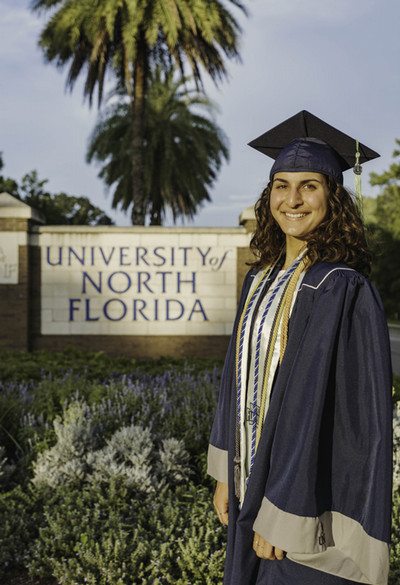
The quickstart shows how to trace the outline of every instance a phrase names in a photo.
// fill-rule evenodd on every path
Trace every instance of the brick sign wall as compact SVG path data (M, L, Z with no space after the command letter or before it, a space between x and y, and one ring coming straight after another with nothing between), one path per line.
M236 310L238 296L250 256L248 248L250 233L245 227L229 228L199 228L42 226L41 218L19 201L13 210L13 198L5 194L0 194L0 346L14 349L46 349L61 350L71 344L81 349L142 358L158 357L162 355L181 356L224 356L228 343Z

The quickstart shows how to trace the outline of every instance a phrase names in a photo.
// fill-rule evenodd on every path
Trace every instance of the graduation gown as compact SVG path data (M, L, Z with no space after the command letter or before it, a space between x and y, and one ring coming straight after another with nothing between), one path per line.
M229 483L229 523L224 585L287 584L306 585L335 582L335 577L372 585L386 585L388 573L391 518L392 435L392 414L391 397L392 379L389 338L384 311L377 291L365 277L343 264L317 263L306 273L296 298L289 323L288 340L283 360L275 375L270 402L245 497L240 510L233 483L236 415L235 352L237 326L255 271L250 271L245 278L234 328L223 371L219 401L211 434L208 458L208 471L216 480ZM260 561L252 549L254 530L275 547L288 551L285 561Z

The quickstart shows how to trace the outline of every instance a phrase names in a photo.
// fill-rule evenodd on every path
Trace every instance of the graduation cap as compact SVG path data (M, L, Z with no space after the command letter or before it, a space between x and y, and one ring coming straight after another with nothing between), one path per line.
M353 167L356 177L361 174L361 164L380 156L379 154L305 110L303 110L260 136L249 143L250 146L275 160L270 173L270 179L276 172L318 172L332 177L339 183L343 183L343 171Z

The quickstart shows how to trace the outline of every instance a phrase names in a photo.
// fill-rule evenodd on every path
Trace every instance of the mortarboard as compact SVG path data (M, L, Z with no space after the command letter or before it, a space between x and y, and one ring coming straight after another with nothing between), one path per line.
M356 175L360 175L361 171L360 165L381 155L305 110L303 110L250 142L250 146L275 160L270 173L270 179L276 172L300 172L304 171L317 172L331 176L339 183L343 184L343 177L342 172L353 167Z

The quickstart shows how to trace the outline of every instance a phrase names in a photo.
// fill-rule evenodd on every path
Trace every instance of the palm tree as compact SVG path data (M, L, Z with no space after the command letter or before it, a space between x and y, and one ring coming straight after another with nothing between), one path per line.
M210 200L208 189L214 182L224 158L228 159L227 141L221 130L207 114L213 114L213 106L202 91L187 89L188 79L174 79L174 71L163 72L159 66L152 75L148 89L144 122L145 148L144 166L145 208L150 215L152 225L161 225L167 210L171 210L174 221L179 217L193 217L202 203ZM112 204L114 208L119 206L126 211L132 203L131 177L132 159L132 131L130 105L126 100L110 105L99 120L90 139L87 156L88 162L95 160L103 165L99 175L109 187L115 187ZM206 115L200 114L203 109Z
M100 106L107 72L110 68L124 84L131 101L132 119L132 191L134 203L132 213L132 224L144 224L145 219L144 164L144 129L143 125L147 86L150 71L156 63L175 63L184 73L186 63L190 68L196 80L201 84L201 67L217 82L226 76L224 58L238 58L238 39L240 28L236 20L224 5L224 0L117 0L32 0L32 9L40 11L51 11L52 15L42 32L39 43L48 61L55 61L60 68L70 62L66 86L72 88L84 67L86 78L84 92L91 102L97 85ZM235 7L246 13L242 0L226 0Z

